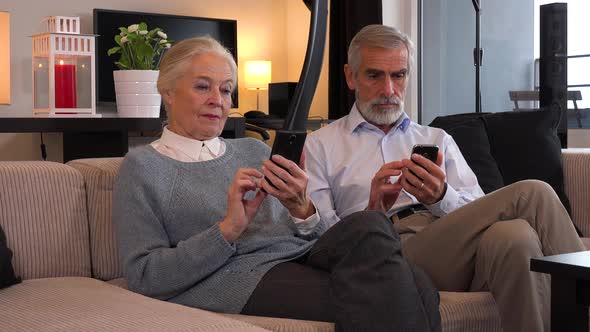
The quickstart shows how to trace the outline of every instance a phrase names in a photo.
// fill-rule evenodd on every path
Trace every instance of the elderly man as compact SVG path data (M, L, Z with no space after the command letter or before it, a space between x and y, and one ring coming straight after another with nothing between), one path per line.
M348 52L348 63L344 68L348 86L355 91L356 102L348 115L311 134L305 144L306 166L309 177L308 190L321 215L332 224L359 210L378 210L387 214L402 237L403 252L408 260L423 268L441 291L491 291L498 305L504 331L549 331L549 281L547 277L529 271L529 259L533 257L585 250L565 210L550 186L542 182L530 180L516 183L484 196L476 177L465 161L452 137L440 129L425 126L412 122L404 112L403 105L413 58L413 45L409 38L394 28L380 25L371 25L362 29L352 40ZM440 149L435 163L410 151L415 144L436 144Z

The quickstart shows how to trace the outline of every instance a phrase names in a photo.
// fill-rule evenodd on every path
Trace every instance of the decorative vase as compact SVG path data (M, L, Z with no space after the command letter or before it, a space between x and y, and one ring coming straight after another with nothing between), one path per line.
M157 82L159 70L117 70L113 72L114 78L118 117L137 117L148 118L159 117L160 113L161 97L157 90Z

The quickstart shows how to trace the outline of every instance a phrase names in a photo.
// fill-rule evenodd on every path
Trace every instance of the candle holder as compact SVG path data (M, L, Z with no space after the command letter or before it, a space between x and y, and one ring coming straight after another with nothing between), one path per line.
M32 66L33 84L33 116L38 117L101 117L96 114L95 77L95 36L80 34L80 25L78 17L53 16L46 18L48 32L32 36L33 42Z

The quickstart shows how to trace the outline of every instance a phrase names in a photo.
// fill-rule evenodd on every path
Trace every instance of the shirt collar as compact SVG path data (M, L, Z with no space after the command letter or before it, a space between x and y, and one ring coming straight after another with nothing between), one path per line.
M218 137L208 140L202 141L195 139L182 136L171 131L166 127L165 127L161 136L160 142L165 145L176 149L196 160L200 157L203 145L207 147L213 156L218 156L221 148L221 143Z
M368 128L367 126L370 126L370 128L378 128L366 121L358 109L356 103L352 107L347 120L346 127L348 133L353 133L356 129L361 127ZM395 128L389 132L392 132L398 129L405 133L410 125L411 121L405 112L403 112L396 124Z

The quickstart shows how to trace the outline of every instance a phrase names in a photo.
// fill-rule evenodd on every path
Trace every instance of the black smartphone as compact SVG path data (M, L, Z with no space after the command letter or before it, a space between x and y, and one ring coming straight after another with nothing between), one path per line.
M437 145L433 144L417 144L413 146L412 150L412 154L418 154L426 158L435 163L436 163L439 149Z
M299 164L304 145L306 139L307 131L289 131L277 130L276 133L275 139L272 147L271 156L277 154L282 156Z
M271 152L271 156L277 154L282 156L287 159L294 161L295 163L299 165L307 133L306 131L289 131L277 130L275 138ZM273 183L268 179L266 179L269 184L274 187Z

